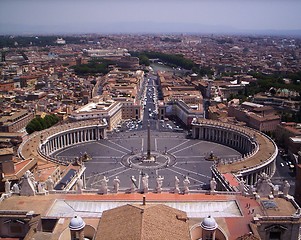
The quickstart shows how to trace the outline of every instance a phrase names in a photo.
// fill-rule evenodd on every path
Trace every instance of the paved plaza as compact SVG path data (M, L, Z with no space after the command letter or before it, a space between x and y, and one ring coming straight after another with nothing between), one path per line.
M93 158L85 163L86 168L86 185L87 189L99 189L101 181L105 175L109 180L108 185L111 190L113 187L113 180L117 175L120 180L120 190L127 191L131 185L131 175L135 178L138 191L142 191L142 178L146 173L149 177L149 185L150 191L154 191L156 184L156 179L158 175L164 177L163 184L163 190L168 191L174 187L175 177L176 175L180 181L179 185L181 191L183 188L183 181L186 175L190 181L190 190L208 189L208 185L211 178L211 173L210 168L213 162L206 159L212 151L215 156L224 158L237 157L242 155L235 150L219 144L199 140L187 139L184 133L166 132L152 131L150 145L151 155L155 155L155 160L151 163L146 163L135 156L143 157L147 151L147 131L134 131L108 134L108 138L95 142L80 144L66 148L55 153L54 157L62 159L70 160L80 156L86 152Z

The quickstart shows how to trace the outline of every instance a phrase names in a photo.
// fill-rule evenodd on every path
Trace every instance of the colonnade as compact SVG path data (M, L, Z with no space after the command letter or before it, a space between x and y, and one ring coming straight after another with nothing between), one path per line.
M265 166L263 166L258 169L256 169L252 171L248 171L241 173L241 176L244 180L247 185L255 185L259 178L262 173L266 173L269 176L273 176L274 173L276 169L275 161L272 161L272 162Z
M276 169L275 161L278 150L272 139L258 132L255 134L255 130L248 129L244 130L243 128L230 125L231 124L224 124L214 121L208 121L205 120L192 123L192 138L198 139L206 141L215 142L228 146L240 152L244 156L240 159L226 160L227 159L221 160L219 164L229 165L227 172L233 172L233 174L239 178L243 178L246 184L253 185L257 182L261 174L265 172L268 176L272 177ZM265 147L262 143L266 143L269 144L270 153L267 159L263 159L258 163L253 163L247 160L258 156L259 159ZM218 168L214 168L216 169L215 175L219 175L218 179L222 181L220 185L228 184L223 177L223 174L219 172ZM232 168L237 164L244 161L248 161L249 164L241 165L241 168ZM255 137L257 133L257 137L267 139L259 144Z
M87 126L89 127L71 129L66 131L60 132L47 138L41 145L40 147L41 153L46 155L47 156L51 155L54 152L69 146L81 143L93 141L98 141L98 140L106 138L106 132L105 128L96 125L94 126Z
M256 167L253 169L245 170L238 173L233 173L238 180L243 178L244 183L247 185L256 185L256 184L259 179L261 174L264 173L271 177L274 173L276 169L276 166L275 161L270 161L266 166L262 166ZM216 167L217 166L212 166L211 170L212 172L212 176L216 179L217 183L217 187L219 190L230 191L237 191L237 187L235 187L231 186L226 178L220 173Z
M243 133L233 129L227 128L220 126L214 126L205 124L202 124L198 125L194 125L192 129L192 134L193 138L212 142L216 142L225 145L229 146L234 149L235 149L241 153L244 154L250 153L254 151L256 147L256 142L249 136Z

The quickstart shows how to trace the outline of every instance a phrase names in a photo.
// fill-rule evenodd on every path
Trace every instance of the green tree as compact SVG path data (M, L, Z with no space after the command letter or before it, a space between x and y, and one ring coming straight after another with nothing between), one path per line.
M25 128L27 133L30 134L36 131L35 126L32 122L29 122L26 127L27 128Z
M166 64L175 67L180 67L185 69L190 70L195 66L195 64L192 60L188 59L186 59L183 55L179 54L169 54L158 52L141 52L139 53L135 52L131 52L132 57L133 56L137 56L139 57L140 55L155 59L157 58L164 62Z
M99 73L106 74L109 72L108 67L112 62L107 60L101 59L95 59L86 64L82 64L73 66L70 68L73 68L76 74L80 75L93 74Z
M41 123L38 118L40 117L36 117L36 118L32 120L32 124L34 125L36 130L39 131L43 129L43 125L42 127Z
M146 66L149 66L150 64L149 58L144 54L140 54L139 57L139 63Z
M54 125L59 122L59 118L56 115L52 114L51 115L47 115L43 118L39 117L37 117L33 119L27 124L26 128L25 128L27 133L30 134L36 131L40 131L48 128Z

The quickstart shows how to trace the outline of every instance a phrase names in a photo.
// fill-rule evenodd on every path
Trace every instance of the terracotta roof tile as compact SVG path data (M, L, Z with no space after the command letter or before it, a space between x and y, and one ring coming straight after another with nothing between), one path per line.
M157 240L167 239L177 240L189 240L190 238L187 216L185 212L160 204L158 205L126 205L110 210L104 212L100 221L96 237L96 240L123 239L130 239Z

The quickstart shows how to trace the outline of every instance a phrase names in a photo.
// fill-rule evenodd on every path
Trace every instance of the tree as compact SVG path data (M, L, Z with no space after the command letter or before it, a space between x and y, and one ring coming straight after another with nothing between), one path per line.
M131 55L134 56L145 56L148 58L152 58L156 59L157 58L159 59L168 65L175 67L180 67L185 69L190 70L195 66L195 64L192 60L188 59L186 59L183 55L179 54L169 54L158 52L141 52L139 53L135 52L131 52Z
M40 131L48 128L54 125L59 122L59 118L56 115L52 114L51 115L47 115L43 118L39 117L37 117L33 119L27 124L26 128L25 128L27 133L30 134L36 131Z
M146 66L149 66L150 64L149 58L144 54L140 54L139 57L139 63Z
M109 72L108 67L112 62L107 60L101 59L95 59L86 64L83 64L72 66L76 74L80 75L93 74L99 73L106 74Z

